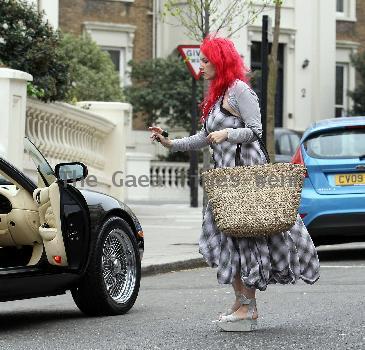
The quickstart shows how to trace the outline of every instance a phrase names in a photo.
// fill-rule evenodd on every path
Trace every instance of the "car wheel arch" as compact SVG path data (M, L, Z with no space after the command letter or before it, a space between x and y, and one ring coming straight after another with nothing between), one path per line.
M126 221L127 223L130 227L134 234L137 240L137 231L134 223L132 219L128 213L122 209L115 208L107 212L105 216L103 218L100 223L99 228L100 229L107 220L112 217L118 217Z
M96 230L93 233L91 229L91 233L89 247L89 251L93 249L98 240L101 231L106 223L112 218L119 218L125 221L126 223L130 228L134 235L137 241L138 238L135 226L132 219L130 217L126 212L121 209L116 209L109 210L98 223ZM84 265L82 269L82 274L85 273L85 272L89 265L90 261L90 254L88 254L87 258Z

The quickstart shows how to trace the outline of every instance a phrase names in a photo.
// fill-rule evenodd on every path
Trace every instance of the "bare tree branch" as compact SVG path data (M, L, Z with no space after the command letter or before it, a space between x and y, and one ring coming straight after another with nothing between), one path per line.
M202 29L201 31L203 34L204 30L204 20L203 5L203 0L200 0L200 11L201 25L201 29Z
M253 12L252 14L249 18L248 16L245 22L242 22L242 24L238 26L233 30L229 33L229 36L233 36L236 33L241 29L254 21L262 11L260 10L261 11Z
M268 5L273 4L277 0L262 0L262 4L256 4L251 0L229 0L227 5L221 10L219 9L223 1L213 0L188 0L187 3L183 3L179 0L167 0L164 5L165 13L175 17L186 30L187 36L199 41L210 31L219 32L223 29L227 29L227 35L231 36L248 24L253 22L257 17ZM242 21L237 21L237 18L242 19Z
M215 31L219 32L222 28L226 27L227 23L232 20L233 20L232 12L233 10L236 6L237 0L233 1L231 1L229 5L223 10L224 15L222 20Z

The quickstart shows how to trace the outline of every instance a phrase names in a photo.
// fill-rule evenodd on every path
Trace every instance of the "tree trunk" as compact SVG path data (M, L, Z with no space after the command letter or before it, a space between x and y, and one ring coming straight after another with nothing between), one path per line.
M267 129L266 133L267 146L268 152L272 161L275 161L275 141L274 137L275 119L275 100L277 80L278 64L278 48L279 44L280 24L281 1L277 0L275 4L275 24L274 28L273 41L271 50L271 54L269 56L269 70L268 85L267 108Z

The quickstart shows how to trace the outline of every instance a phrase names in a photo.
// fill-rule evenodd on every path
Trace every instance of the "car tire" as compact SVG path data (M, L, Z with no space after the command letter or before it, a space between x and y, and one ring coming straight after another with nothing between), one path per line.
M118 315L126 313L134 304L139 291L141 274L141 263L136 239L129 225L122 219L118 217L110 217L105 221L100 230L92 251L87 269L85 275L76 287L71 290L74 301L80 310L87 315L91 316Z

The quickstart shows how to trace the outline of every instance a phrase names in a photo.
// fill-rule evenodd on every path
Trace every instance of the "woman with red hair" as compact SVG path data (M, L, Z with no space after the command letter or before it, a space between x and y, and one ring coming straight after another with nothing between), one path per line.
M247 331L253 329L258 317L255 294L257 289L264 291L268 284L276 283L287 284L296 282L299 278L312 285L319 277L319 263L317 253L307 230L299 215L295 224L291 229L280 234L267 237L233 238L221 233L215 224L211 208L208 203L204 216L201 235L199 241L199 251L205 258L209 266L218 268L217 274L218 284L232 284L236 298L232 307L220 316L216 323L225 331ZM201 105L202 115L201 120L204 126L196 135L173 140L163 136L163 130L157 126L149 128L152 133L151 138L158 141L173 152L195 150L210 145L213 150L214 167L232 167L236 165L236 157L240 159L240 164L250 165L267 163L264 153L261 149L254 132L261 137L262 131L260 110L257 96L247 83L246 75L247 71L239 54L229 39L207 36L200 45L201 69L203 78L210 81L209 91Z

